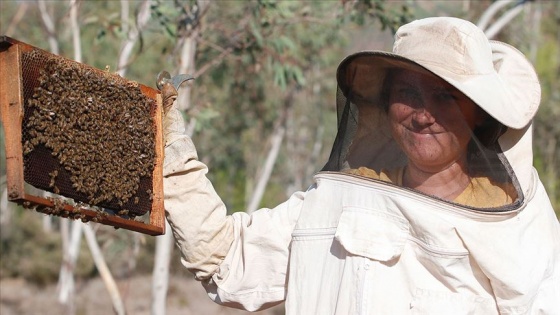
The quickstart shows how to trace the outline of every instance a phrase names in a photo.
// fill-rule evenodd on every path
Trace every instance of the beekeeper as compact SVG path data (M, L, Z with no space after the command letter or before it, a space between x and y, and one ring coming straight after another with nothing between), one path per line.
M184 133L183 119L172 105L177 93L171 85L166 85L163 92L167 110L164 120L165 136L164 189L167 217L182 255L182 263L200 280L212 299L223 305L250 310L259 310L285 301L286 314L560 314L560 226L547 195L532 164L532 120L540 103L540 86L535 70L519 51L504 43L488 40L482 31L470 22L455 18L439 17L418 20L403 26L396 33L393 52L366 51L347 56L338 67L338 133L328 162L307 191L294 193L287 201L273 209L262 209L250 214L238 212L228 216L224 204L206 177L207 167L198 160L194 145Z

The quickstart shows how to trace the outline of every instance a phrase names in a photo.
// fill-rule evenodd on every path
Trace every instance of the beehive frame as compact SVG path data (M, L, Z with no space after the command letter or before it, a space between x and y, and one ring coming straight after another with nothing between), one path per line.
M156 108L152 112L154 135L155 154L153 171L151 175L151 197L147 222L143 222L109 209L100 208L81 202L64 202L67 196L63 193L55 194L51 197L44 197L44 194L31 193L25 180L24 151L22 140L24 114L26 103L24 92L25 84L22 60L22 54L37 51L41 54L48 54L57 58L62 58L35 47L6 36L0 36L0 102L1 116L5 137L6 161L6 180L9 200L46 214L53 214L74 219L80 218L84 221L93 221L103 224L151 235L161 235L165 233L165 219L163 203L163 183L162 174L163 152L163 141L161 120L162 110L161 94L158 90L133 82L140 90L144 96L152 100ZM75 66L102 73L103 71L65 58L65 62Z

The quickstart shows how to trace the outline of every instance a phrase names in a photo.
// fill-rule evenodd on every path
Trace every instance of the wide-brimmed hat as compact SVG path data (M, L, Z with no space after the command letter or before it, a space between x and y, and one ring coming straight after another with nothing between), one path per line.
M450 17L433 17L414 21L399 28L396 34L392 53L379 51L364 51L353 54L345 58L338 67L337 78L339 87L348 99L376 102L380 100L384 79L389 69L407 69L415 71L429 71L449 83L467 96L496 120L508 127L519 129L527 125L535 115L540 102L540 84L534 68L522 53L507 44L488 40L483 31L469 21Z

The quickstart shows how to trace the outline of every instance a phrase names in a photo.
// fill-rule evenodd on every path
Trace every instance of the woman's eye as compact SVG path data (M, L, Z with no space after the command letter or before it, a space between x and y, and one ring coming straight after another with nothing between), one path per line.
M446 92L438 92L437 94L436 92L435 98L439 101L449 102L450 101L455 101L456 99L456 98L452 93Z
M415 99L419 98L419 94L416 90L409 88L402 88L397 91L397 92L399 96L404 98L407 99Z

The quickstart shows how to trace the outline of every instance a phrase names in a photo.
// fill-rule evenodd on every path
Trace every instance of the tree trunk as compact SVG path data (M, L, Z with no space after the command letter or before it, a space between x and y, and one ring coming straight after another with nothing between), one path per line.
M95 234L92 229L90 225L83 225L83 229L86 240L93 259L97 269L108 291L112 301L114 310L117 315L122 315L126 314L124 305L119 292L118 288L114 279L112 276L97 242Z
M153 277L152 282L152 304L151 315L164 315L166 312L166 301L169 278L169 269L173 245L173 236L170 230L170 227L166 220L166 233L158 237L156 241L156 253L154 261ZM178 74L193 74L195 70L195 59L197 44L196 39L200 31L198 27L180 41L179 40L181 53L179 61ZM175 105L180 110L187 110L190 106L190 87L178 90L179 94ZM210 5L210 1L197 1L197 7L199 11L199 17L205 13ZM186 133L191 137L196 123L195 118L191 120L187 127Z
M170 260L173 246L173 239L172 234L170 231L171 228L166 220L166 234L156 237L156 248L152 278L152 297L151 314L154 315L166 314L166 301L168 285Z
M68 306L68 314L74 314L74 303L73 299L74 287L74 279L73 275L80 248L83 223L75 220L72 224L72 229L69 242L68 243L68 251L63 254L63 260L59 276L58 288L59 294L59 302Z
M494 38L508 23L520 13L522 12L525 7L525 3L517 5L510 9L501 16L492 26L488 27L485 31L486 36L490 39Z
M485 32L486 36L490 39L494 38L508 23L522 11L529 2L520 2L516 3L513 7L509 9L504 13L496 20L492 24L491 22L495 15L502 9L515 2L514 0L503 0L501 1L496 1L486 9L481 16L477 25L480 28Z
M68 252L63 253L63 260L59 276L58 291L59 289L59 302L68 306L67 313L71 315L75 313L73 294L74 292L74 269L80 248L83 223L75 221L72 225L72 230L68 244ZM78 20L78 2L75 0L70 0L70 26L72 33L74 52L74 60L78 62L82 62L82 55L80 37L80 30Z
M85 225L79 221L74 221L72 225L72 233L70 242L68 252L64 254L64 258L59 278L59 301L68 305L68 314L74 314L75 310L73 298L74 288L74 279L73 274L80 247L82 230L83 232L85 228L86 238L96 266L106 285L111 297L115 311L119 314L124 314L124 306L121 299L111 274L104 260L96 240L94 234L89 225ZM78 62L82 62L82 53L81 46L80 29L78 21L78 0L70 0L70 22L74 47L74 59Z
M497 13L500 10L504 8L515 1L516 0L504 0L500 1L495 2L486 9L481 16L477 24L477 26L483 30L485 30L490 23L492 19Z
M12 36L13 33L19 23L25 15L29 6L27 2L22 2L17 11L8 25L7 30L6 28L5 35L8 36Z
M58 40L56 36L56 28L52 18L48 11L46 4L44 0L38 0L38 6L43 24L47 32L47 36L49 44L50 50L52 53L58 55L59 53L59 45Z
M12 209L10 206L8 199L8 190L6 180L6 176L2 175L0 178L0 235L0 239L3 239L3 237L11 233L12 219Z
M120 76L124 77L128 68L133 49L138 40L140 35L150 18L150 10L151 0L145 0L140 6L136 20L136 27L129 28L128 14L129 8L129 1L121 0L121 25L123 26L123 30L128 30L126 39L123 45L118 59L117 68L117 72Z
M251 213L257 209L262 199L264 192L269 180L279 153L280 148L286 132L286 123L293 105L295 92L295 88L289 92L284 101L284 106L282 114L269 139L270 147L267 157L258 178L257 183L254 189L247 207L247 212Z

